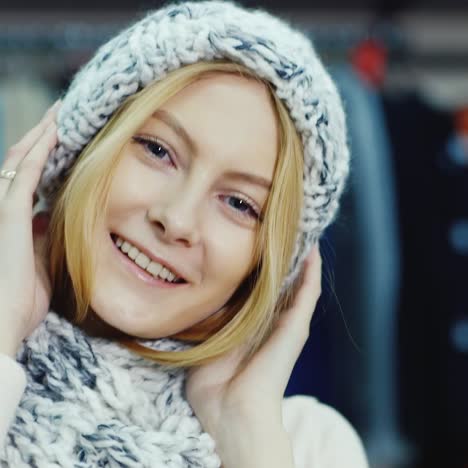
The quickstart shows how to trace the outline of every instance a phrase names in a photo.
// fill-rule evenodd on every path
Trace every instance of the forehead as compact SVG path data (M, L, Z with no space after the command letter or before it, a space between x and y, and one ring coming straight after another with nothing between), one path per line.
M272 174L278 151L278 128L275 108L266 85L256 80L228 74L217 74L205 77L183 89L163 105L161 109L171 114L195 142L196 149L201 153L221 156L228 161L235 161L239 164L256 166L267 176Z

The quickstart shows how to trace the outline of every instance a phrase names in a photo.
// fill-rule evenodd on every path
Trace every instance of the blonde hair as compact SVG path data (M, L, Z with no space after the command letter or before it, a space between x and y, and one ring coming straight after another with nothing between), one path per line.
M93 235L100 217L106 210L110 186L122 148L152 113L180 91L196 81L214 73L227 73L261 81L268 89L276 114L279 131L279 150L272 185L263 216L256 233L256 244L252 271L231 299L227 311L215 315L172 337L198 344L186 350L175 352L165 352L148 349L133 341L123 340L123 344L141 355L166 365L177 366L199 365L245 343L250 355L266 340L279 313L290 301L290 294L279 295L281 284L288 271L296 239L303 194L302 172L303 168L302 144L289 114L269 83L259 79L243 66L228 62L200 62L174 70L160 81L153 83L129 98L82 152L57 196L51 215L49 244L50 252L50 271L55 298L62 304L66 304L70 318L76 323L81 323L89 312L94 285L94 259L85 253L91 251Z

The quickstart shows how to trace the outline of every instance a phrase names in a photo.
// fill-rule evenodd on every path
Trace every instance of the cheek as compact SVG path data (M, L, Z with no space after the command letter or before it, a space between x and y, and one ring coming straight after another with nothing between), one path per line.
M123 157L114 175L111 185L109 193L108 215L111 219L120 218L127 219L128 214L140 206L146 208L148 204L157 199L165 192L165 188L169 181L168 177L143 165L133 157L127 155Z
M225 287L230 290L237 288L250 271L252 264L254 250L255 232L227 223L225 227L213 230L207 242L207 257L209 258L210 272L210 279L215 282L221 282L225 283Z

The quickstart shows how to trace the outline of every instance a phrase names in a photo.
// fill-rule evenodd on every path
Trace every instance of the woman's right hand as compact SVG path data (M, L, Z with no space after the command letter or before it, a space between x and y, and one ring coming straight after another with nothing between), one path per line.
M44 256L44 232L33 236L33 199L41 174L49 153L57 142L55 119L59 103L55 103L47 112L40 123L26 134L20 141L8 150L3 164L0 170L17 171L13 180L0 177L0 340L0 352L14 357L23 339L35 329L44 318L48 310L51 296L50 283L42 256Z

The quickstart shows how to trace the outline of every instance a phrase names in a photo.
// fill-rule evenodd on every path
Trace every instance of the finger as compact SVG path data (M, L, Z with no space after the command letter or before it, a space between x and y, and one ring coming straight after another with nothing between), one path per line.
M32 148L46 130L49 125L56 117L60 102L61 101L56 101L46 112L40 122L23 136L19 142L12 146L6 155L4 165L10 167L13 171L21 161Z
M0 177L0 200L2 200L7 192L10 185L12 181L11 179L3 178L5 177ZM4 167L1 169L9 171L13 169L9 168Z
M259 368L268 369L271 378L275 380L278 384L284 390L296 362L308 337L311 319L321 291L320 285L321 281L321 257L316 246L305 262L302 283L293 304L282 316L271 335L266 342L253 358Z
M298 291L291 307L285 314L287 316L292 316L301 317L309 322L315 309L310 307L311 299L315 305L321 293L321 277L322 261L318 246L315 245L306 259L304 263L304 272L301 285ZM308 311L310 314L298 314L294 312L295 310L304 311Z
M17 143L8 150L5 156L5 160L1 168L1 169L9 171L16 170L20 163L33 146L43 134L46 130L49 124L55 119L57 111L61 102L57 101L54 105L50 107L39 124L32 129ZM0 201L5 196L12 181L4 178L0 178Z
M296 353L298 357L309 335L310 325L311 320L321 293L321 270L322 266L321 257L318 250L318 247L314 247L304 264L304 272L302 282L291 307L283 313L279 320L275 332L281 336L281 340L287 341L292 356Z
M57 128L55 122L51 122L34 146L24 158L19 165L17 169L17 173L15 178L10 184L6 195L6 199L26 202L31 205L33 195L39 182L40 177L46 161L50 152L57 143Z
M28 153L39 139L41 135L45 132L50 123L56 119L57 113L62 101L58 100L47 110L38 125L37 125L27 132L15 146L19 153L23 153L25 155Z

